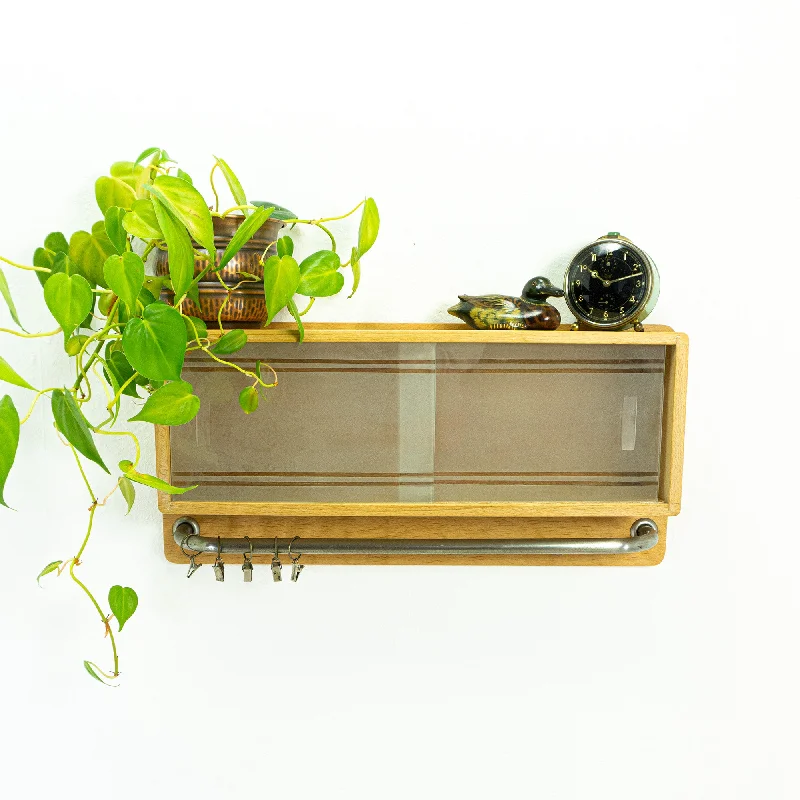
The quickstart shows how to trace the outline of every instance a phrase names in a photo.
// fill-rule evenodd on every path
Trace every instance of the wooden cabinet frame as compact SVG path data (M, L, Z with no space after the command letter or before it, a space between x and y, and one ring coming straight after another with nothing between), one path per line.
M199 502L159 493L159 508L164 515L165 551L169 561L186 562L172 538L172 525L176 518L189 515L201 521L208 535L247 535L260 537L295 535L353 537L486 538L487 534L500 538L521 537L597 537L623 536L635 519L646 517L658 522L661 533L659 545L649 552L619 556L507 556L503 557L485 556L455 559L360 557L317 559L334 563L414 563L655 564L663 558L667 518L680 513L688 355L688 337L665 326L647 326L643 332L576 332L563 325L558 331L475 331L458 324L343 324L321 323L306 325L306 342L459 342L604 345L660 345L665 347L661 458L658 497L656 502L508 502L412 503L299 503ZM156 426L157 474L162 480L170 481L170 428ZM247 331L250 342L295 342L297 333L289 324Z

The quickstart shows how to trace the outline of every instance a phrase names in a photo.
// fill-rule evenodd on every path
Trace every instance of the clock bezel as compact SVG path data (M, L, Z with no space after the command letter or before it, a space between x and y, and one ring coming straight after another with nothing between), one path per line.
M565 272L564 279L564 299L568 308L575 318L579 326L600 330L617 330L630 327L642 321L650 314L658 296L658 271L650 256L624 236L605 236L600 237L581 248L571 260ZM587 319L584 313L575 307L571 300L569 291L572 269L580 266L581 260L580 255L594 247L605 242L612 242L620 244L632 251L640 260L645 270L647 279L646 293L630 314L622 318L605 323Z

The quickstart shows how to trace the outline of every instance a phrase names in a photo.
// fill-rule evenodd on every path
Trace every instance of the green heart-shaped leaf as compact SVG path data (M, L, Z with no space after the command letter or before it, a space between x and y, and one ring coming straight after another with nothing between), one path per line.
M169 257L168 259L169 273L176 299L180 299L187 291L194 277L194 254L189 234L184 226L170 211L167 207L154 197L152 202L157 220L167 244Z
M119 479L120 491L127 504L126 516L132 508L135 501L135 489L129 478L124 476Z
M131 319L126 325L122 338L124 352L131 366L141 374L154 380L179 380L186 352L186 329L180 314L176 309L161 302L154 302L146 307L141 318Z
M109 591L108 599L109 607L119 623L119 631L121 631L125 623L132 617L136 610L138 605L138 597L136 593L132 588L115 585Z
M92 227L92 232L80 231L74 233L70 240L69 247L69 259L76 264L81 274L94 284L105 286L103 271L103 267L108 257L117 253L116 249L106 234L104 221L100 221Z
M227 355L240 351L247 343L247 334L242 330L236 329L225 332L220 338L210 349L217 355Z
M132 481L164 492L170 494L182 494L198 487L196 485L185 487L176 487L169 484L164 481L153 476L141 473L133 469L132 463L128 460L119 461L119 466L123 473L127 477Z
M136 313L136 301L143 287L145 275L144 264L140 256L129 251L122 254L109 257L104 266L104 278L109 288L125 302L131 315Z
M352 297L355 293L359 285L361 272L360 267L360 263L358 251L356 247L353 247L351 251L351 267L353 275L353 285L351 293L348 297Z
M296 260L291 256L271 256L264 265L264 279L265 297L268 314L267 324L269 324L275 316L288 302L296 292L300 281L300 269Z
M43 247L39 247L34 252L32 262L34 266L41 267L52 270L52 266L54 262L56 254L52 251ZM37 271L35 274L42 287L51 273Z
M107 368L106 373L110 372L116 384L115 391L115 395L121 387L128 383L122 393L132 397L138 398L138 394L136 388L136 381L128 382L136 372L129 363L124 353L120 350L115 350L111 351L107 350L105 359Z
M358 245L359 257L362 257L372 247L376 240L379 232L380 219L377 206L373 198L367 198L364 205L359 228Z
M106 686L109 686L98 674L96 670L99 669L91 662L85 659L83 663L85 669L89 675Z
M129 161L121 161L113 163L110 169L111 176L120 179L133 189L137 198L140 199L144 197L144 186L149 178L149 170L141 166Z
M60 567L63 562L59 560L57 561L51 562L44 567L39 574L36 579L38 584L40 585L40 578L55 571Z
M339 257L335 252L328 250L321 250L309 256L301 262L299 266L301 278L296 291L302 295L312 297L324 297L333 295L339 292L344 284L344 278L339 269L341 265Z
M59 232L52 232L44 239L44 248L37 248L33 257L33 265L39 267L43 267L51 269L56 256L58 252L68 253L69 249L69 245L63 234ZM37 272L36 277L43 286L50 274L43 272Z
M19 440L20 424L18 413L10 396L6 395L0 401L0 504L10 508L6 502L3 495L6 481L14 462Z
M61 252L65 253L69 253L69 245L63 233L59 232L52 232L45 237L44 246L55 253Z
M247 199L241 184L233 171L223 159L215 157L220 168L224 176L232 195L235 201L236 205L247 205ZM250 210L245 209L244 212L246 216L250 214Z
M193 185L193 181L190 175L183 170L179 168L177 171L177 177Z
M202 320L193 316L183 316L187 335L187 343L197 343L199 339L203 339L208 337L208 332L206 323Z
M259 399L258 392L255 387L250 386L243 389L239 395L239 405L246 414L250 414L256 411L258 407Z
M162 239L163 234L159 226L152 200L148 198L138 200L133 204L132 208L125 216L122 223L126 232L143 240Z
M139 421L162 425L175 426L187 423L197 415L200 407L200 400L193 392L192 385L184 381L177 381L168 384L156 390L147 400L144 406L138 414L128 420Z
M128 212L124 209L116 206L110 208L105 212L104 221L104 225L106 233L117 253L121 254L126 251L128 242L127 235L122 223L125 216Z
M272 210L268 208L266 209L259 209L242 222L226 248L221 259L219 266L215 267L215 271L223 268L255 234L269 218Z
M165 205L172 215L182 223L196 242L207 250L213 263L215 256L213 221L205 199L191 184L175 176L160 175L149 185L149 191Z
M70 392L57 389L51 395L51 407L56 426L61 433L74 448L84 456L98 465L105 471L109 472L97 449L89 426L80 408Z
M160 148L156 147L151 147L145 149L138 157L135 162L135 165L139 165L143 161L154 154L158 154L159 159L162 152Z
M2 270L0 268L0 294L4 299L9 309L9 311L15 324L24 331L24 329L19 319L16 307L14 302L5 276Z
M133 203L136 199L136 194L133 188L121 179L107 176L104 176L97 179L95 186L95 194L98 205L104 215L108 209L115 206L127 209L130 209Z
M304 326L298 309L293 299L291 297L286 306L294 318L298 326L299 342L302 343L304 339Z
M297 215L288 209L278 204L264 201L251 201L250 205L264 208L271 207L274 209L270 218L281 220L290 220L297 219Z
M0 356L0 380L4 381L11 384L35 391L34 387L32 386L23 378Z
M280 257L286 255L293 256L294 243L290 236L284 235L277 240L277 255Z
M64 273L54 273L46 282L44 288L44 298L47 305L52 314L61 327L66 340L88 315L93 306L93 295L91 287L87 280L81 275L68 275Z

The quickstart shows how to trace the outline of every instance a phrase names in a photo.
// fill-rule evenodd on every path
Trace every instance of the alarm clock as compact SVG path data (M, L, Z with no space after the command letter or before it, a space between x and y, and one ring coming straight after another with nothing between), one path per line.
M642 331L641 324L654 308L659 295L659 275L654 262L644 251L618 232L610 232L581 249L572 260L565 273L564 294L567 306L577 319L574 328L603 330L619 330L631 327Z

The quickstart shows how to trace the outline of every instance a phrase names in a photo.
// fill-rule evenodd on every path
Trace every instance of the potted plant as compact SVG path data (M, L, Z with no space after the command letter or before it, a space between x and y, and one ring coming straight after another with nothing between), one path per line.
M184 425L197 415L201 402L181 374L186 353L198 351L246 376L251 383L238 396L244 414L256 412L260 394L276 386L275 371L258 362L249 370L224 358L245 346L248 337L242 328L226 329L224 322L234 319L268 323L285 307L297 321L299 341L304 335L302 318L317 298L338 294L345 284L344 268L352 270L352 296L359 284L361 259L378 238L379 214L373 198L367 198L344 216L303 220L277 204L247 200L239 180L225 161L215 157L210 183L215 202L210 207L189 176L161 148L148 148L134 162L117 162L95 185L95 194L103 219L68 238L58 232L48 234L28 266L0 256L2 263L34 273L42 285L43 299L59 327L41 334L25 331L2 268L0 272L0 290L16 328L0 328L0 333L27 338L62 337L65 354L74 361L76 379L68 386L33 387L20 370L0 356L0 380L33 392L29 408L21 416L9 394L0 398L0 504L9 508L4 492L20 441L20 432L39 402L49 400L56 436L70 449L89 500L87 527L74 556L46 564L37 578L66 571L90 601L108 637L112 653L112 669L104 670L91 660L83 661L87 673L105 684L120 675L113 618L119 633L135 611L139 600L134 589L114 584L108 592L108 611L76 573L90 540L96 512L118 491L131 511L139 484L177 495L192 489L172 486L139 470L141 448L135 432L119 428L123 395L145 400L138 412L128 420L165 425ZM290 232L297 224L318 227L330 238L330 247L297 260ZM361 211L357 241L344 264L336 251L337 243L327 224ZM101 454L103 438L127 437L132 455L111 469ZM236 205L221 212L214 176L218 171L224 177ZM96 492L92 472L98 468L113 478L108 493ZM208 338L208 322L219 327L219 337ZM307 298L302 312L294 298ZM98 405L98 386L106 396Z

